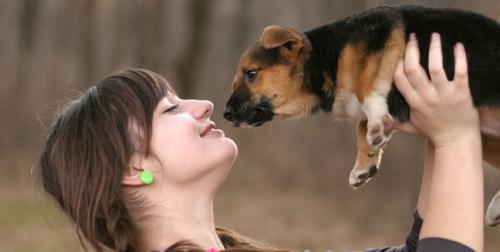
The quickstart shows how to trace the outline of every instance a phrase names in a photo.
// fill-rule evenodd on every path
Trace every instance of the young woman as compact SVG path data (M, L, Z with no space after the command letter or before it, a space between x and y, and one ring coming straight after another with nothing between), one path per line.
M213 201L219 185L223 182L237 155L237 146L209 119L214 107L209 101L180 99L162 77L150 71L139 69L129 69L106 77L63 110L49 129L39 162L44 188L77 225L79 232L96 251L103 251L106 247L116 251L205 251L220 250L243 251L278 251L229 230L219 229L214 225ZM473 108L468 86L464 47L458 45L455 51L456 71L454 81L448 81L443 71L439 38L435 34L430 51L431 81L419 65L417 43L413 35L408 45L404 63L400 62L395 77L397 86L411 106L411 124L399 125L400 130L422 134L430 140L414 225L404 247L376 249L370 251L415 251L418 244L418 251L483 251L483 190L478 112Z

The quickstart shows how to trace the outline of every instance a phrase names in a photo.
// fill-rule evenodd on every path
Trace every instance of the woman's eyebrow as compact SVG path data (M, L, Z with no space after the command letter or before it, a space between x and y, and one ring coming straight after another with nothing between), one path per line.
M174 104L178 104L181 100L177 95L174 95L168 98L168 99L170 103Z
M169 103L170 104L175 104L175 97L173 96L167 96L169 95L165 96L162 100L163 100Z
M179 100L179 98L176 93L172 92L167 92L165 96L165 97L170 103L174 103L177 100Z

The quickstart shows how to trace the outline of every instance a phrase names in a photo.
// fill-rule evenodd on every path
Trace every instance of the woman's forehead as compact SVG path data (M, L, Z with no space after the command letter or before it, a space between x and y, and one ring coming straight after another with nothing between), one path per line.
M162 100L170 103L174 103L177 100L179 100L179 98L175 92L168 91L166 95Z

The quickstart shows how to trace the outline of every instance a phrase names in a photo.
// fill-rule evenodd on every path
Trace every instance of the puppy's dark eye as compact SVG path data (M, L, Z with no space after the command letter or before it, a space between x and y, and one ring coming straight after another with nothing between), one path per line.
M250 70L245 72L245 81L248 83L253 83L251 82L255 81L256 77L258 73L258 71L256 70Z

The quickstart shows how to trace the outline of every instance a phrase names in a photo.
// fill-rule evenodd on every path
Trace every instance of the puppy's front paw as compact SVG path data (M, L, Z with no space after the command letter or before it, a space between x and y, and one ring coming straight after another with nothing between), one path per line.
M367 141L373 148L378 149L384 146L389 140L392 135L393 131L393 118L389 115L384 115L381 119L377 120L372 120L368 121L368 125L367 126L368 130L367 135Z
M492 227L497 225L500 224L500 190L495 196L490 203L486 212L485 219L485 224L488 226L492 226Z

